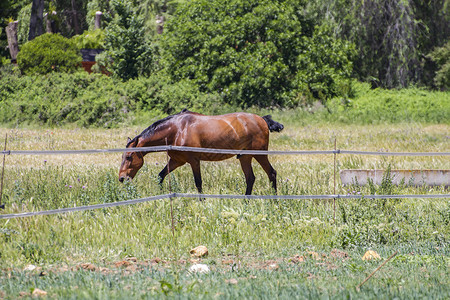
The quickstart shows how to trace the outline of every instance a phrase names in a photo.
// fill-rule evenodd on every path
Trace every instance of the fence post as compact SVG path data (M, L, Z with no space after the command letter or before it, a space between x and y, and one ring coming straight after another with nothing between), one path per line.
M0 209L4 209L5 207L4 203L3 205L2 202L3 191L4 173L5 164L6 152L3 157L2 173L1 175L0 192ZM7 133L5 136L5 142L4 151L6 151L7 141Z
M334 145L334 174L333 187L334 187L333 191L333 195L336 195L336 161L337 141L335 136ZM335 205L336 199L334 196L333 201L333 220L335 225L336 223L335 219L336 215L336 207Z
M12 63L16 63L17 55L19 51L18 45L17 32L18 25L18 21L14 21L9 23L6 28L7 39L8 41L8 46L11 57L11 61Z
M173 193L172 192L171 188L170 173L169 156L168 152L169 150L167 147L166 154L167 169L167 173L169 188L169 194ZM173 198L171 195L170 200L170 205L171 221L173 238L175 238L174 227L173 205ZM167 136L165 139L166 145L168 148Z
M95 15L95 22L94 29L101 29L101 21L102 13L101 11L97 11Z

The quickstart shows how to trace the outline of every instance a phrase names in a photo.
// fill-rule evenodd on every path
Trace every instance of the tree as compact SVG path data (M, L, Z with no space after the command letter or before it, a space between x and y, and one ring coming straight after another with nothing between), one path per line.
M45 0L33 0L32 5L30 21L29 33L28 40L30 41L44 33L43 21L44 1Z
M438 67L434 79L436 86L442 90L450 90L450 40L442 47L437 48L429 54L429 58L431 58L435 62Z
M143 25L143 19L138 16L135 9L130 1L124 0L117 0L110 2L114 11L115 17L108 25L105 30L105 47L107 50L103 56L107 58L110 62L109 67L110 71L116 76L125 80L137 77L141 75L148 75L153 67L153 59L152 50L150 44L145 37L145 29Z
M381 86L390 88L405 87L411 84L420 83L431 85L435 66L425 57L435 47L444 45L450 35L450 0L439 0L433 1L419 0L320 0L308 2L308 14L324 23L329 24L333 29L334 36L348 40L355 43L359 54L355 60L355 75L359 80L371 82L373 86Z
M229 103L247 106L297 105L289 100L295 98L300 100L299 94L318 96L314 85L322 74L313 71L304 73L302 77L296 77L302 67L308 68L306 61L317 53L310 52L314 35L322 30L315 30L315 21L302 14L306 1L287 0L283 1L266 0L262 1L250 0L246 1L232 0L193 0L180 6L172 19L167 22L161 43L162 65L174 81L189 79L196 83L202 92L219 92ZM347 58L330 60L317 57L312 59L319 70L323 70L326 64L329 73L326 77L330 80L324 85L333 84L337 74L349 78L352 63ZM351 55L351 47L347 47L344 42L338 41L332 49L336 53L326 52L326 44L322 50L326 57L347 57ZM321 89L324 98L336 95L336 88ZM328 43L334 41L323 39Z

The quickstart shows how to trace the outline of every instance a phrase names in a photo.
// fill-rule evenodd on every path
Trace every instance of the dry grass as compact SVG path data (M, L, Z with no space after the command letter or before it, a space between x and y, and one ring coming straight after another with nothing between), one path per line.
M439 125L401 124L399 125L376 125L372 126L354 125L329 126L325 125L298 127L291 127L287 125L282 133L275 133L271 135L271 150L333 150L335 138L339 149L367 151L402 152L450 152L450 125ZM0 141L4 141L3 137L8 133L8 150L67 150L123 148L126 143L126 138L135 136L145 127L125 129L70 129L10 129L0 128ZM35 156L8 156L8 165L13 165L31 167L41 167L46 160L46 164L72 166L93 166L116 167L120 162L120 154L110 154ZM409 158L402 157L390 158L375 156L361 156L339 155L338 160L344 165L360 164L362 168L384 167L387 161L399 168L417 168L421 169L450 168L450 161L445 157L423 158L419 157ZM332 164L333 159L332 155L316 155L294 156L289 155L272 157L274 163L302 164L307 163L321 163ZM148 163L165 163L165 155L157 154L151 154L145 158Z

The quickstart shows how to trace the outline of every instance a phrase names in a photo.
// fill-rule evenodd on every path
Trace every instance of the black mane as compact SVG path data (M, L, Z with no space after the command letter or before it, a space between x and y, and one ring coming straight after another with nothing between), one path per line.
M131 144L138 140L140 137L145 136L151 135L161 124L163 124L171 119L175 116L179 115L183 113L190 112L190 111L185 108L180 112L176 114L168 116L162 119L155 122L143 131L138 135L128 142L126 146L128 148L130 144Z

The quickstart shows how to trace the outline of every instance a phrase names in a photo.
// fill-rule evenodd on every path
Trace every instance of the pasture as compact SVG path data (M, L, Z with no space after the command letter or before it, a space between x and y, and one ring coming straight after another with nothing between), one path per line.
M0 298L30 297L35 289L44 290L49 298L84 298L107 299L175 297L180 298L234 299L239 298L338 298L378 299L407 298L449 299L450 294L450 248L450 199L385 199L337 200L336 205L336 218L334 222L332 201L318 200L279 200L195 199L183 198L98 210L0 221ZM132 182L121 184L117 181L121 154L111 154L28 156L11 155L6 157L3 199L6 208L1 213L42 210L119 201L173 192L196 193L190 167L178 168L160 188L157 176L166 163L166 153L147 154L146 163ZM274 112L274 119L285 124L284 132L270 134L270 150L333 150L336 137L338 149L371 151L416 152L450 152L449 125L429 125L416 123L383 125L300 124L293 119ZM1 142L8 133L8 150L48 150L124 148L128 136L133 137L148 126L150 122L139 127L116 129L0 129ZM271 161L278 174L278 193L284 195L301 194L333 194L333 155L328 155L271 156ZM404 157L337 155L337 169L450 169L449 157ZM203 188L205 194L244 194L245 182L237 158L219 162L202 162ZM381 186L342 186L337 178L336 194L445 194L449 191L443 187L424 187L394 186L387 183ZM400 253L358 290L354 288L383 261L361 261L364 253L369 249L376 250L384 260L398 249ZM256 179L253 195L272 194L266 173L254 162ZM199 245L206 245L210 254L204 258L191 258L189 250ZM208 265L211 271L207 274L192 274L187 271L191 265L198 262Z

